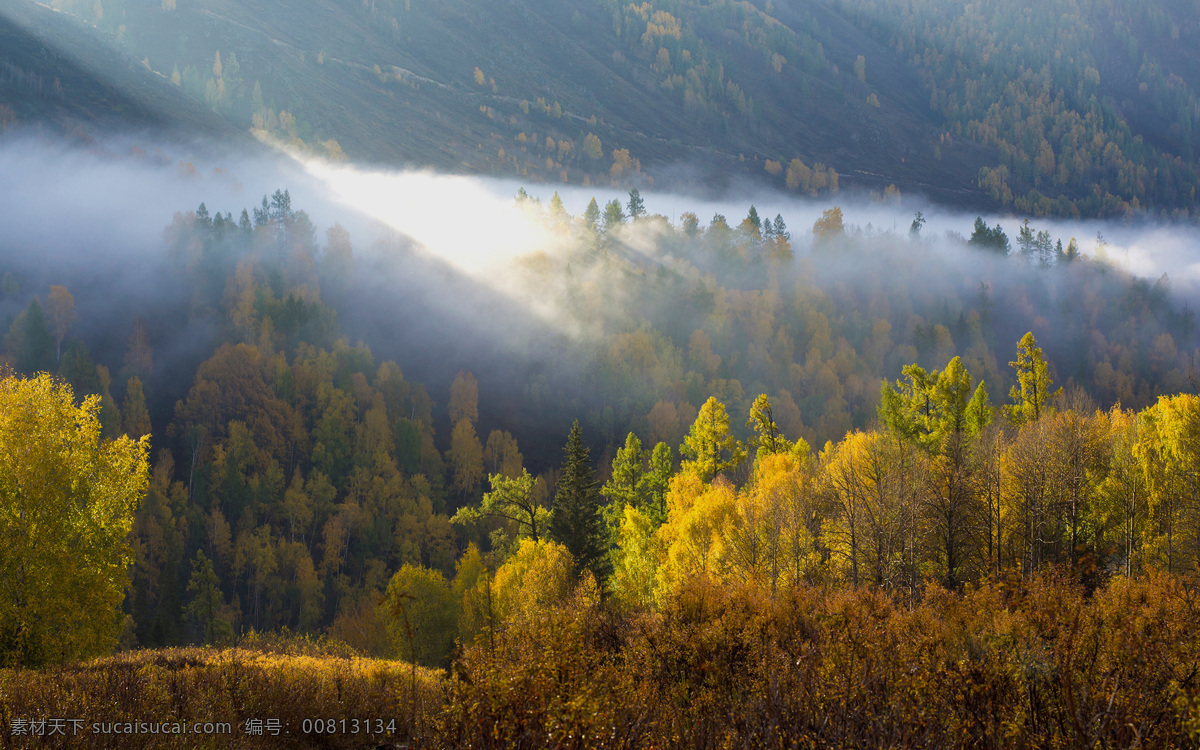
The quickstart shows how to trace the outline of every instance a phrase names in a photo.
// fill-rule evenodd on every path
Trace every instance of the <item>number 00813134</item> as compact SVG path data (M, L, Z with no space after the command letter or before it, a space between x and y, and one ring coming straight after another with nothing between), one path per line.
M394 734L396 726L395 719L385 719L381 718L321 719L304 719L301 726L301 731L306 734Z

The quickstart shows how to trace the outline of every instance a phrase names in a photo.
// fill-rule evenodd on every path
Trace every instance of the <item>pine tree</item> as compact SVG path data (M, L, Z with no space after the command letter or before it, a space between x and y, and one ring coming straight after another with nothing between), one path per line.
M646 214L643 200L638 189L635 187L630 190L629 194L628 211L631 218L636 219Z
M605 524L601 512L597 483L590 461L588 449L583 445L580 425L576 419L570 432L564 451L564 460L556 489L549 530L551 539L564 545L574 558L576 576L587 570L591 572L602 590L611 572Z
M20 371L31 374L39 372L53 372L57 361L55 354L54 339L42 307L36 296L31 302L24 315L24 328L20 346L17 351L16 361L17 367Z
M603 226L605 233L609 232L615 227L624 223L626 218L623 210L619 201L613 198L605 207L603 217Z
M587 206L583 215L583 220L586 227L593 232L598 231L600 218L600 211L596 199L592 197Z

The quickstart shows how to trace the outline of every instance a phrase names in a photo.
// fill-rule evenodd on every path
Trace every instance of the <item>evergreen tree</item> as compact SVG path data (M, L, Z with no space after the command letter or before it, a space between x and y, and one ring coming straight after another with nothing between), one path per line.
M646 457L640 441L634 433L630 432L627 436L624 447L618 449L612 464L612 477L600 490L601 494L610 500L611 516L619 517L626 505L640 508L642 504L642 478L644 473L643 466Z
M221 623L218 619L218 613L224 602L219 580L211 563L202 550L198 550L193 562L193 571L187 589L188 593L193 596L185 611L197 622L202 643L209 644L215 642L222 633Z
M58 373L61 378L71 385L74 392L79 398L92 394L99 394L101 390L101 382L94 362L86 345L76 338L68 347L63 356Z
M729 428L729 418L724 405L714 397L710 397L701 408L689 434L685 438L680 452L691 460L684 462L684 470L694 472L704 483L711 482L719 473L736 466L746 457L745 449L731 434Z
M654 525L661 526L667 518L666 497L670 482L674 473L672 448L664 442L658 442L650 454L648 471L644 474L639 482L639 489L645 499L647 511Z
M53 372L56 363L54 339L42 307L36 296L31 302L25 313L24 328L20 346L16 354L16 365L20 371L31 374L39 372Z
M636 219L646 214L643 200L636 186L630 190L629 194L628 211L631 218Z
M917 211L910 226L910 237L914 239L919 239L921 230L925 224L926 220L921 211Z
M1018 233L1017 242L1021 257L1029 261L1032 259L1036 250L1037 242L1035 234L1029 223L1028 219L1025 219Z
M592 197L587 206L583 215L583 219L585 226L593 232L599 231L600 211L596 199Z
M994 228L988 228L981 216L977 217L974 224L974 230L968 241L970 245L984 249L988 249L1003 255L1007 255L1010 249L1009 239L998 222Z
M783 240L786 241L790 240L791 236L787 229L781 214L777 214L774 220L773 231L774 236Z
M549 534L552 540L564 545L574 558L576 576L587 570L591 571L602 590L611 572L611 562L608 555L606 527L600 510L600 500L596 480L590 462L589 451L583 444L580 425L576 419L570 432L564 451L564 460L558 482L550 521Z
M747 223L755 230L761 234L762 230L763 222L760 218L755 206L751 205L748 212L747 219Z
M614 227L624 223L626 217L619 201L615 199L606 204L603 217L604 227L606 233L612 230Z

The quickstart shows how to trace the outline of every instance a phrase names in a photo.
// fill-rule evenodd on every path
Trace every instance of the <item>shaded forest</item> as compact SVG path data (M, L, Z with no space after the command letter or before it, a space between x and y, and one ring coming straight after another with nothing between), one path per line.
M1101 239L1085 253L1027 225L1015 239L978 221L969 239L922 238L920 216L904 235L849 226L836 206L796 240L781 216L669 220L647 214L640 194L570 217L555 196L545 206L522 190L516 204L561 239L562 252L521 256L495 284L510 311L535 292L542 308L505 317L493 349L431 388L405 375L406 367L434 358L426 349L379 362L364 339L351 345L339 322L389 319L397 300L357 292L428 262L397 244L358 253L339 224L319 233L285 190L240 213L179 212L164 232L163 294L137 315L105 309L89 287L50 286L43 295L11 271L3 276L4 304L12 315L4 351L18 372L54 371L80 395L98 393L104 434L152 435L153 477L136 519L125 637L147 646L223 640L250 629L327 633L375 655L395 654L402 644L377 603L406 576L457 600L480 586L462 566L498 571L541 548L564 486L561 446L573 418L583 426L576 469L597 473L586 494L602 515L589 565L615 597L643 607L699 572L777 587L815 581L913 591L929 578L954 587L1006 570L1033 571L1064 565L1092 578L1191 566L1198 538L1188 491L1194 396L1160 396L1192 390L1196 332L1190 311L1173 298L1166 277L1151 285L1107 263ZM416 328L423 346L455 327L427 318L379 328L383 342ZM442 664L457 633L452 606L443 616L422 662ZM126 316L126 334L100 336L113 315ZM193 332L182 353L168 332ZM532 367L488 365L502 355Z

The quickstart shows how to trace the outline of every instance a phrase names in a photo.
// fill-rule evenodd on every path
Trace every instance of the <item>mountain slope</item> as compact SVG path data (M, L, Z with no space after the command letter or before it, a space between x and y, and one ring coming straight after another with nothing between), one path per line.
M1198 60L1188 46L1199 34L1182 3L1162 0L1128 12L1105 2L1079 8L1064 0L1030 11L1013 10L996 0L965 7L945 0L843 0L827 3L666 0L625 5L615 0L512 0L482 4L459 0L269 0L248 4L227 0L163 0L160 7L121 1L54 0L54 5L94 26L97 33L242 129L335 156L544 180L721 188L737 174L819 196L849 187L879 192L891 184L946 202L1032 213L1111 215L1147 208L1187 215L1200 179L1190 140L1200 118L1194 91Z
M146 128L158 131L205 132L227 139L240 139L240 130L196 102L146 68L132 62L71 17L34 4L17 2L0 9L0 129L34 125L79 135L94 127Z

